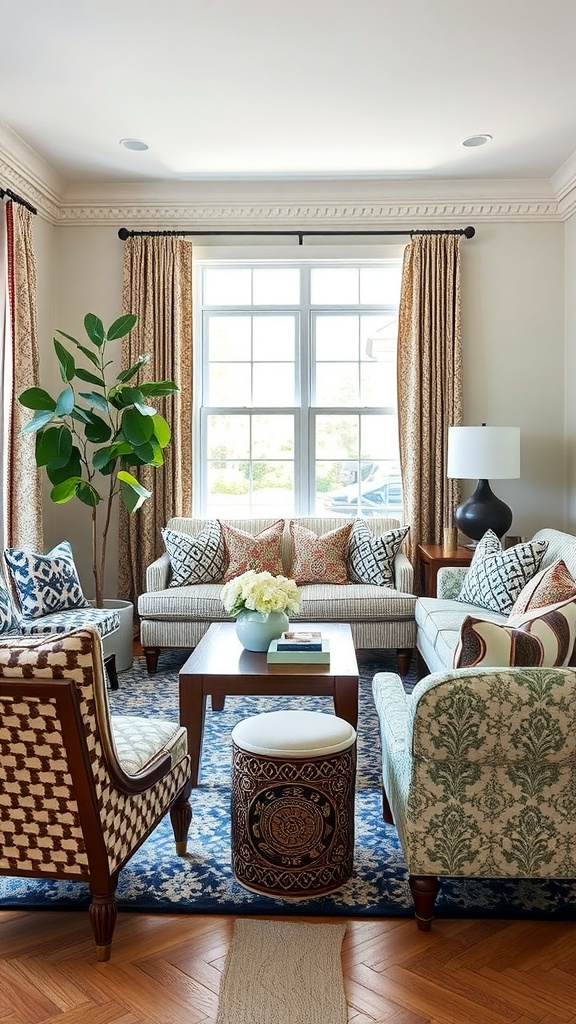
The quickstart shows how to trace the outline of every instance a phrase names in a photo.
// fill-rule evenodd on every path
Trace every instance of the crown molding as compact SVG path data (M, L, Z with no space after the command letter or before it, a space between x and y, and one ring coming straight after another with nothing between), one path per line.
M0 185L10 188L36 208L49 221L55 224L59 220L61 199L64 189L63 179L30 147L4 124L0 121Z

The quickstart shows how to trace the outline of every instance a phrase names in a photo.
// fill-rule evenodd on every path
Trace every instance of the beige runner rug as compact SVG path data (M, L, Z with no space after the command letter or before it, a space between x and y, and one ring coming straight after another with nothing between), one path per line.
M341 947L347 924L321 924L264 920L236 919L233 938L222 976L216 1024L347 1024L347 1010L341 965Z

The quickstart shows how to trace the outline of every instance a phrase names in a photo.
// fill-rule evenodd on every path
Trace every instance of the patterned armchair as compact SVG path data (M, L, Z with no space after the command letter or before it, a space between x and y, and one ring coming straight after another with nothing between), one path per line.
M169 810L179 855L184 855L192 813L190 806L190 761L187 751L186 730L169 721L109 715L101 641L94 627L59 635L0 638L0 874L53 878L88 882L92 897L89 913L99 961L108 960L116 919L115 893L120 870Z
M373 691L381 731L384 821L396 825L409 872L418 929L429 930L441 877L528 878L576 878L576 672L569 668L486 668L437 673L425 677L408 696L398 675L379 672L373 679Z

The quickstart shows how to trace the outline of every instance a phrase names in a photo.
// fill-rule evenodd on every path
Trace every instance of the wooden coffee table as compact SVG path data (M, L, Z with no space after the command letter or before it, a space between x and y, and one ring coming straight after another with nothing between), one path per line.
M192 762L192 785L198 785L206 699L211 694L213 710L222 710L226 695L272 696L295 695L333 696L335 714L356 727L358 711L358 666L350 626L344 623L297 623L297 628L320 630L330 643L331 659L329 664L307 664L267 665L266 654L246 651L236 636L235 623L212 623L179 672L180 723L187 728L189 750Z

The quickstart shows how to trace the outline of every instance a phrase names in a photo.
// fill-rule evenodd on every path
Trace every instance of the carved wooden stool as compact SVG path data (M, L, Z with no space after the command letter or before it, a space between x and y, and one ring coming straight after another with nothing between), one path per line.
M232 731L232 864L235 877L246 889L277 898L305 899L330 892L342 886L352 874L354 847L354 804L356 761L356 732L348 722L333 715L316 712L288 710L261 714L240 722Z

